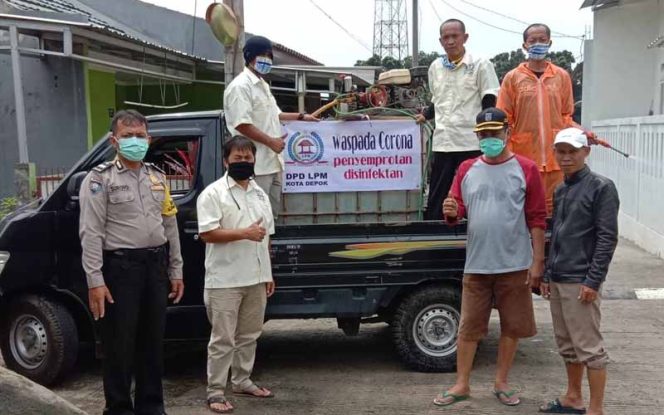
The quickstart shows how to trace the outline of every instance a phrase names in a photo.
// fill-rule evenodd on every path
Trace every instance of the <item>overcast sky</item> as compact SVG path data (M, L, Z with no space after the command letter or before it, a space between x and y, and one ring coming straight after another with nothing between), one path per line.
M357 60L370 58L373 42L374 0L244 0L245 30L252 33L260 34L330 66L352 66ZM592 14L589 9L579 10L582 0L561 0L545 2L530 0L419 0L420 26L420 50L441 52L442 48L438 42L438 29L442 19L459 18L465 22L470 35L466 50L476 55L487 57L519 48L522 43L521 33L526 26L523 22L542 22L548 24L553 31L572 36L582 36L592 25ZM195 0L142 0L188 14L194 14ZM576 38L554 37L552 51L569 49L578 59L582 53L581 40ZM196 15L202 18L211 0L197 0ZM409 36L412 36L412 0L405 0L408 6ZM323 13L321 9L353 35L348 34ZM492 9L495 13L480 8Z

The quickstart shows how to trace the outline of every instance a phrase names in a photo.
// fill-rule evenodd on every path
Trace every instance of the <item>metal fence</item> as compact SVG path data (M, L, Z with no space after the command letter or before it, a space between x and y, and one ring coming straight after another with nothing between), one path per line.
M52 168L50 169L39 169L36 178L35 198L47 198L58 186L69 170L65 168ZM161 166L166 173L166 179L170 189L171 193L187 193L192 187L193 176L188 173L175 172L167 166Z
M48 169L40 169L36 177L35 198L46 198L56 189L60 182L65 176L68 169L64 168L52 168Z
M614 181L619 191L621 203L621 212L640 224L664 238L664 221L661 216L664 209L664 116L651 116L647 117L602 120L592 123L592 129L600 138L604 138L613 146L628 153L630 157L626 158L615 152L599 148L593 148L589 162L593 170L610 178Z

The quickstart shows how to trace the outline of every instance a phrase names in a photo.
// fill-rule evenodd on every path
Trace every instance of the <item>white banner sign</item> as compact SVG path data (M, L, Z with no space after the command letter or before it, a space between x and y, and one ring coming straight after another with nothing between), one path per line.
M400 190L420 189L421 184L421 129L413 120L404 121L382 120L380 121L346 121L290 122L285 125L287 135L285 148L282 154L285 162L285 172L283 178L283 193L359 191Z

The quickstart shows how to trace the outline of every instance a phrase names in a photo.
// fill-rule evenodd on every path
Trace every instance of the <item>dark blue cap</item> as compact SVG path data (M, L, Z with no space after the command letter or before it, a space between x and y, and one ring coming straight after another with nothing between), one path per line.
M485 109L478 114L476 118L476 124L474 130L474 132L489 130L501 130L507 126L507 115L501 110L497 108L491 107Z
M243 54L246 65L254 60L258 56L264 54L268 54L272 59L272 44L270 40L262 36L254 36L247 40L243 49Z

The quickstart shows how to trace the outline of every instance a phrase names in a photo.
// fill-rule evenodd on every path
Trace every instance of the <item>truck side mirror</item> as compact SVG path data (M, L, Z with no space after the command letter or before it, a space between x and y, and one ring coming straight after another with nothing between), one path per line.
M77 201L79 198L79 191L82 183L89 172L83 171L75 173L71 176L67 184L67 193L71 201Z

